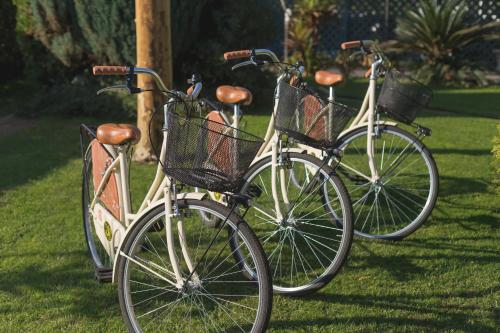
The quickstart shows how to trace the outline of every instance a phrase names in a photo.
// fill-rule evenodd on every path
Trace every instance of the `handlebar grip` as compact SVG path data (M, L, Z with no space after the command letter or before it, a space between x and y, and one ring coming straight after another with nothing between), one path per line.
M362 43L361 40L356 40L358 41L351 41L345 42L341 44L341 48L344 50L352 48L356 48L361 47Z
M128 74L129 70L127 66L94 66L92 70L94 76L103 75L124 75Z
M244 58L250 57L252 55L252 51L250 50L239 50L237 51L232 51L224 53L224 58L226 61L228 60Z

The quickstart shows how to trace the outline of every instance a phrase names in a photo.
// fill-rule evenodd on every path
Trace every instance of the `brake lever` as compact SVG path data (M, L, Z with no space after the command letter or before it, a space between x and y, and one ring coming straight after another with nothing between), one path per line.
M242 62L235 65L231 68L233 71L241 67L247 66L249 65L253 65L257 66L257 63L255 61L251 60L247 60L247 61Z
M97 91L97 95L100 95L107 92L111 91L126 90L128 94L130 94L139 93L143 91L141 88L136 88L132 91L128 85L124 84L119 84L121 85L117 85L106 87Z
M362 51L357 51L353 53L349 56L349 60L352 60L358 56L361 55L365 56L367 53L365 51L361 50Z

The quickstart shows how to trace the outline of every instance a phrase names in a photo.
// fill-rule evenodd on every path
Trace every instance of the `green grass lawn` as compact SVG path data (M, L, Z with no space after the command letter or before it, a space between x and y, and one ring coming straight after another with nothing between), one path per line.
M418 232L401 242L384 242L355 240L347 265L332 283L315 295L304 298L275 297L271 326L268 332L500 332L500 198L489 189L492 138L495 134L495 124L485 107L479 110L468 108L468 92L442 93L458 107L467 108L465 115L428 112L420 121L433 129L433 135L425 141L434 154L440 172L441 190L437 205L429 221ZM92 269L87 256L82 228L80 202L81 167L78 128L79 122L98 123L97 119L40 118L34 127L0 139L0 332L124 332L119 310L115 285L99 284L92 279ZM146 190L154 167L133 165L132 186L134 202L138 202ZM247 129L261 134L265 131L267 115L252 116L250 111L247 120ZM485 105L493 105L499 113L498 90L493 90L492 95L473 97Z

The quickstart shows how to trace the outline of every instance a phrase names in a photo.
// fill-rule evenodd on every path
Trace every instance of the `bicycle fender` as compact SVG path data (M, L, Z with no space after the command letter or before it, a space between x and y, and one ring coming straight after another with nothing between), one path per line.
M286 148L282 150L285 152L302 153L306 152L306 149L300 148ZM255 159L252 163L253 164L254 164L262 159L272 155L272 151L269 151Z
M342 137L351 132L360 128L369 126L368 125L367 121L363 123L359 124L351 128L348 128L341 132L338 138ZM375 124L384 125L389 125L397 127L398 125L398 123L389 121L380 121L375 123Z

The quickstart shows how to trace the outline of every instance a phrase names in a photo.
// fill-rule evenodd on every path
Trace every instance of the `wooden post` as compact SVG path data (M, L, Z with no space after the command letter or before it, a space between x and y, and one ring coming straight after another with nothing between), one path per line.
M157 72L168 87L172 87L172 63L171 30L170 0L135 0L136 18L136 32L137 66L151 68ZM156 158L152 144L156 147L158 152L161 136L160 126L162 117L163 99L160 93L145 92L137 95L137 125L141 132L142 136L135 149L134 160L142 162L152 161ZM139 75L138 80L138 86L142 88L151 89L155 87L154 81L151 76L143 75ZM158 117L154 118L151 127L151 143L149 137L149 124L154 110L157 110Z

